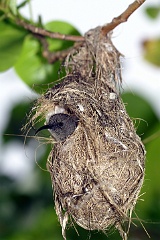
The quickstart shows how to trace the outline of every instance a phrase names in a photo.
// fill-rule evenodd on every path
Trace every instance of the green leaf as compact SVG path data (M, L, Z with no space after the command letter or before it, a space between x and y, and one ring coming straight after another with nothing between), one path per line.
M149 104L149 103L139 96L135 94L134 95L131 93L124 93L122 96L123 102L125 103L127 112L132 119L137 130L138 135L143 139L147 137L149 137L152 132L152 127L159 122L159 121L152 108Z
M23 46L21 54L18 60L15 65L15 69L17 73L22 79L25 83L31 87L33 87L33 84L39 84L39 85L48 81L49 82L53 80L52 75L53 77L53 71L54 69L52 65L47 63L47 61L42 57L41 52L41 47L39 42L30 35L28 35L25 40Z
M145 183L142 189L142 193L145 193L142 198L145 200L143 202L140 200L137 206L138 211L140 210L141 214L140 218L147 219L151 219L157 222L160 218L160 207L159 203L160 199L160 187L159 189L160 176L159 172L160 166L159 155L160 157L160 138L158 135L158 137L152 140L145 145L146 151L146 160ZM160 122L156 124L153 124L152 133L152 134L158 132L160 128Z
M25 0L17 6L17 9L19 9L23 7L27 4L28 4L28 0Z
M58 60L57 62L53 64L49 64L46 59L42 56L42 49L41 45L38 40L34 38L30 35L28 35L25 40L24 42L22 51L20 56L18 60L15 65L15 69L17 73L28 86L33 87L33 85L38 86L38 88L34 89L37 92L42 93L42 89L45 90L45 88L49 88L47 84L53 82L59 78L59 71L61 67L61 64ZM47 24L46 25L46 29L52 31L57 32L59 28L59 32L66 34L79 34L77 30L69 24L63 22L59 22L55 21L57 22L51 22ZM50 50L54 51L61 50L65 49L73 45L73 42L52 39L48 39ZM64 76L64 73L61 74Z
M29 112L30 106L31 103L27 102L21 102L14 106L9 117L8 122L8 126L7 124L5 131L4 129L3 142L5 143L9 141L13 141L14 140L24 142L24 138L20 137L23 133L21 130L22 127L27 123L27 119L26 117Z
M144 58L149 62L159 67L160 67L160 38L156 38L158 39L151 39L144 41L143 45L144 51Z
M9 3L9 7L14 15L17 15L17 0L10 0Z
M8 23L8 24L4 22L0 22L0 60L1 58L0 65L0 71L5 71L13 66L18 59L19 55L20 54L24 38L26 34L26 32L25 31L15 27Z
M160 13L160 8L158 7L151 6L147 8L146 7L146 11L145 9L147 15L151 18L154 19L156 19Z
M62 34L73 35L80 35L79 31L74 28L76 27L74 27L68 23L61 21L50 21L52 22L48 22L45 26L45 29L53 32L57 32ZM49 47L50 51L54 51L61 50L71 47L74 43L72 41L68 41L55 39L48 39Z
M159 172L160 166L159 155L160 157L160 137L158 134L160 127L160 123L158 119L155 115L153 110L149 104L144 99L139 96L134 95L130 93L126 93L122 96L125 104L127 104L126 107L128 113L133 120L137 118L137 124L138 128L137 131L140 136L144 139L150 137L154 134L155 138L150 138L150 141L147 141L147 144L145 144L146 153L145 170L146 168L145 174L145 178L138 202L137 201L135 212L137 215L133 214L133 219L136 219L138 214L139 219L144 220L145 226L150 235L156 240L159 236L155 234L159 232L158 224L153 226L153 222L158 222L160 218L160 204L159 206L160 198L160 187L159 189L160 176ZM132 234L134 234L133 240L136 235L139 236L139 231L136 233L137 226L136 229L132 230ZM140 122L138 124L138 118L145 120ZM141 239L146 239L145 237L141 237ZM136 224L140 225L137 220Z

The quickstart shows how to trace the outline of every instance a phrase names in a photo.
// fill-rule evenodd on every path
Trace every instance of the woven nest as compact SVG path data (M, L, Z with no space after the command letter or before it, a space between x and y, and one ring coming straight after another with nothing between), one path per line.
M66 239L65 233L66 225L69 220L74 221L79 225L85 229L92 230L100 230L104 231L111 226L115 226L119 231L123 239L127 239L127 233L123 227L123 223L130 220L131 213L136 202L143 182L145 153L144 147L140 139L137 135L132 122L127 113L119 93L119 88L121 80L120 54L113 45L111 41L110 36L106 37L102 36L100 27L86 32L84 45L67 56L65 63L66 75L63 81L47 91L37 102L37 104L34 108L34 114L31 120L35 125L39 117L47 119L45 128L49 128L54 145L47 162L47 167L50 173L54 192L55 207L62 229L63 238Z

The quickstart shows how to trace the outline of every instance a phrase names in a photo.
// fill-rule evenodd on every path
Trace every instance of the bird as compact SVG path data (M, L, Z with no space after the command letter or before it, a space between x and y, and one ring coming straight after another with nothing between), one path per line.
M62 113L58 113L60 114L55 114L50 117L49 120L47 124L39 128L35 133L35 135L42 130L47 129L48 129L52 136L56 141L57 142L62 142L66 140L75 130L77 128L79 119L74 115L70 115Z

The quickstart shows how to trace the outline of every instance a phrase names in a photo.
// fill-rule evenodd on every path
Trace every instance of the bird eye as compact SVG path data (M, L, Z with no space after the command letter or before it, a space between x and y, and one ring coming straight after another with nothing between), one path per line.
M63 122L59 122L57 125L57 126L62 127L64 125Z

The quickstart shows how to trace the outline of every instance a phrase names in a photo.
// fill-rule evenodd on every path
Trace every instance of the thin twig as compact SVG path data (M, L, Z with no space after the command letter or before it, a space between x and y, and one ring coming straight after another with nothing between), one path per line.
M80 42L78 43L80 44L74 45L74 46L61 51L54 52L54 53L47 51L43 51L43 57L45 57L48 61L49 63L53 63L57 61L58 60L62 60L66 58L68 54L72 52L72 51L76 51L76 49L77 49L84 43Z
M18 21L17 19L17 24L21 26L27 30L31 31L32 33L37 34L42 36L46 36L54 39L58 39L72 41L77 42L84 41L84 37L80 36L67 35L54 32L51 32L47 30L34 26L26 22L23 22L25 21L19 19Z
M146 0L136 0L138 1L134 1L132 4L131 3L128 7L122 14L115 18L109 23L102 27L102 34L105 35L106 35L116 27L120 24L124 22L126 22L133 12L139 8Z
M49 63L53 63L57 61L58 60L64 60L68 54L72 52L72 51L76 51L76 49L77 49L81 46L82 46L84 42L78 42L71 47L60 51L55 52L51 52L49 49L49 45L45 37L35 34L33 35L41 42L43 49L43 53L42 53L44 58L46 58Z
M159 136L160 138L160 131L157 132L153 134L147 138L143 140L143 143L146 144L152 141L153 140L158 138Z

